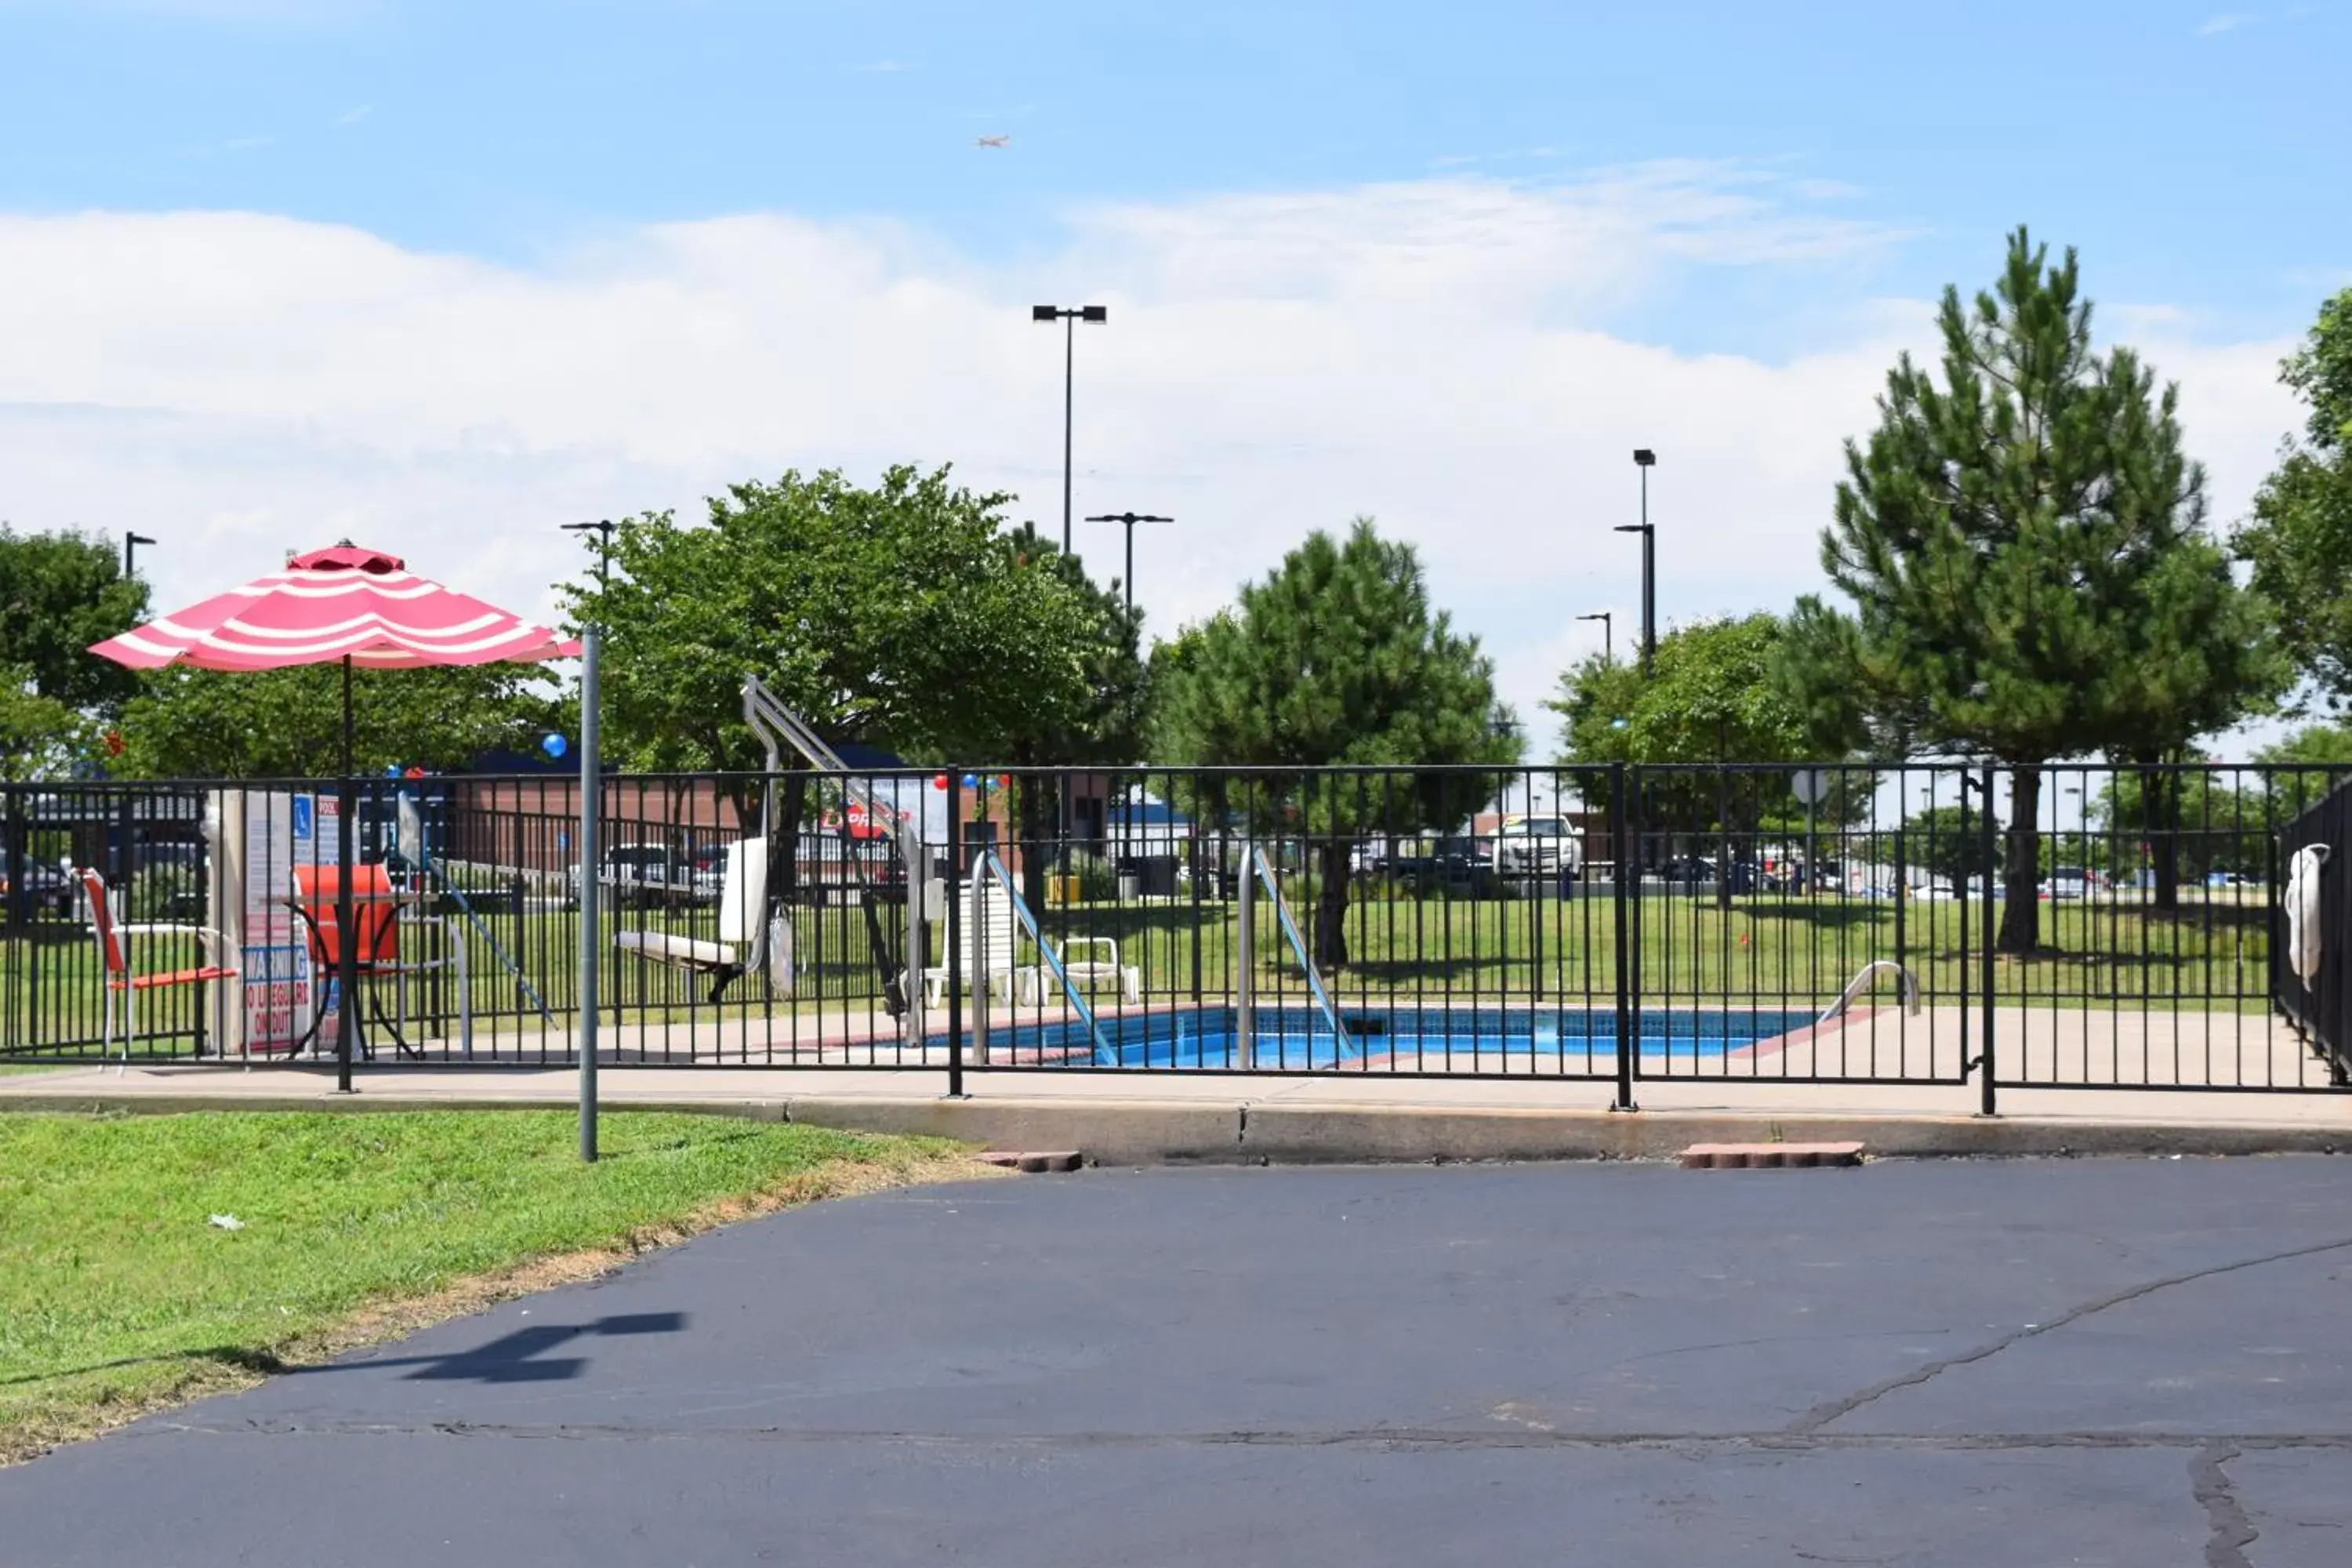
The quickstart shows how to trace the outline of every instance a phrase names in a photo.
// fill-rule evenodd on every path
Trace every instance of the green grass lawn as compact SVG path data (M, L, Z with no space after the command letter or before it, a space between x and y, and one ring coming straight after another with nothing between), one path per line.
M266 1372L485 1304L500 1296L600 1272L634 1249L765 1207L911 1181L983 1173L951 1144L725 1118L628 1112L604 1118L601 1163L581 1164L570 1113L518 1111L342 1114L209 1113L113 1119L0 1114L0 1463L178 1399L251 1382ZM236 1215L243 1229L214 1227L212 1215Z

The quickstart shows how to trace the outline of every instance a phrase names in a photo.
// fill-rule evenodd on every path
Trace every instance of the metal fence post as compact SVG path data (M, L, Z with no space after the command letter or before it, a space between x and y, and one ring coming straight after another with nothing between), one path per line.
M1638 892L1639 872L1635 829L1629 815L1624 763L1611 763L1611 819L1616 842L1612 893L1615 963L1615 1050L1616 1089L1612 1111L1633 1111L1638 1109L1633 1097L1634 1058L1638 1049L1638 978L1632 963L1629 888Z
M1242 858L1234 954L1237 970L1235 1030L1237 1060L1242 1068L1253 1070L1256 1068L1255 1036L1255 921L1258 852L1255 839L1244 844Z
M582 641L579 850L581 921L577 965L578 1143L581 1161L593 1163L599 1157L598 1055L599 974L603 949L604 852L601 841L603 794L601 755L600 629L593 624L583 627ZM352 826L347 818L344 826L347 840Z
M4 902L0 902L0 939L11 942L26 942L26 957L20 969L28 984L35 984L41 966L30 949L26 910L31 900L25 875L24 829L20 824L17 791L13 785L0 784L0 873L5 873L6 890ZM20 1038L16 1024L17 965L0 969L0 1044L16 1044ZM33 1043L33 1008L27 1005L22 1040Z
M1982 926L1981 978L1980 1116L1997 1116L1996 1021L1994 1003L1996 978L1995 949L1998 921L1995 894L2000 873L1997 862L1997 825L1994 808L1994 769L1987 764L1980 772L1979 787L1983 808L1980 842L1985 889Z
M948 978L948 1098L965 1099L962 1047L962 1005L961 892L963 867L961 774L951 766L946 772L948 803L947 820L947 874L944 894L946 932L944 962Z

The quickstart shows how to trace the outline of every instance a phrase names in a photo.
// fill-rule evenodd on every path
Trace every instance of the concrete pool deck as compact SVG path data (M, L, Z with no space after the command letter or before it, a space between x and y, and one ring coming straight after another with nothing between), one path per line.
M1108 1164L1666 1158L1695 1142L1863 1141L1874 1155L2118 1153L2230 1154L2352 1151L2352 1095L2325 1092L2327 1076L2285 1029L2259 1016L2212 1015L2198 1038L2161 1028L2161 1016L1997 1015L2003 1060L2042 1080L2105 1076L2104 1088L2000 1089L1997 1118L1979 1118L1977 1086L1924 1080L1931 1069L1955 1078L1961 1056L1958 1017L1922 1016L1865 1020L1883 1052L1907 1041L1903 1065L1922 1080L1883 1084L1798 1083L1738 1076L1644 1078L1637 1086L1638 1113L1611 1112L1611 1082L1519 1076L1470 1079L1361 1070L1295 1075L966 1068L966 1099L947 1100L944 1066L605 1067L600 1094L606 1109L687 1110L953 1137L1000 1149L1074 1149ZM331 1065L138 1065L121 1068L77 1067L0 1079L0 1110L154 1113L213 1109L365 1110L572 1108L577 1078L571 1067L415 1067L379 1061L356 1069L357 1094L337 1095ZM2180 1081L2174 1069L2210 1062L2225 1042L2239 1081L2309 1085L2312 1093L2217 1092L2117 1085L2108 1068L2143 1060L2158 1068L2137 1083ZM1785 1071L1828 1070L1835 1062L1809 1057L1786 1062Z

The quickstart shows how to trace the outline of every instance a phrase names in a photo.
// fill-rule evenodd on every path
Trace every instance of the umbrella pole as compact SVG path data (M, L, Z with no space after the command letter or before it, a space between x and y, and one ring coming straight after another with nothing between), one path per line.
M356 816L356 796L352 769L352 658L348 653L341 658L341 773L338 787L339 815L338 850L339 870L337 921L338 1014L338 1093L352 1093L352 1059L359 1024L354 903Z

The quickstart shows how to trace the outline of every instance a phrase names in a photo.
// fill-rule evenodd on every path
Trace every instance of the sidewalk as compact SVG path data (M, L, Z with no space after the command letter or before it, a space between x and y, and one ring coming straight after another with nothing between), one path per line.
M1549 1079L1462 1079L1327 1073L1290 1078L1181 1073L968 1070L964 1100L947 1100L945 1073L933 1069L604 1068L600 1100L608 1110L660 1109L740 1115L859 1130L939 1134L1003 1149L1076 1149L1098 1164L1664 1158L1696 1142L1862 1141L1874 1155L2330 1152L2352 1149L2352 1094L2002 1089L1996 1119L1976 1117L1978 1089L1948 1084L1835 1085L1645 1079L1637 1086L1638 1113L1612 1113L1610 1083ZM424 1068L371 1064L359 1070L355 1095L336 1095L332 1067L167 1066L71 1069L0 1079L0 1110L163 1112L209 1109L390 1110L573 1107L577 1079L572 1068Z

